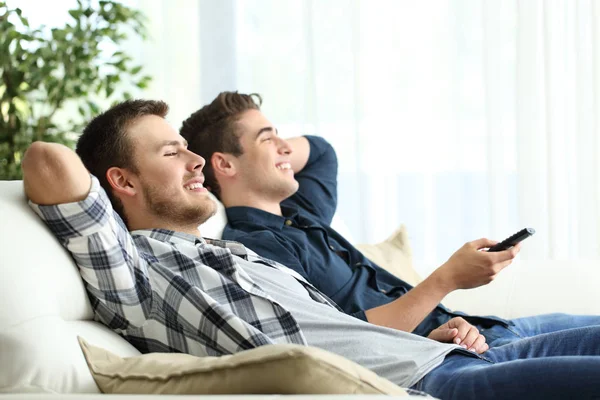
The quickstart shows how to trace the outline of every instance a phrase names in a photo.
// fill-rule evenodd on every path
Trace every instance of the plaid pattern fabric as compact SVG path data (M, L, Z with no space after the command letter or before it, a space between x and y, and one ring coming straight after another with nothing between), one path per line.
M142 352L181 352L201 356L230 354L267 344L280 343L307 344L294 317L256 285L240 266L240 262L260 262L294 275L304 286L314 300L338 308L334 303L294 272L273 261L262 258L238 243L212 240L208 242L195 236L161 229L129 232L120 218L113 210L107 195L93 176L89 196L81 202L48 206L30 204L70 253L78 266L93 306L95 318L120 334Z

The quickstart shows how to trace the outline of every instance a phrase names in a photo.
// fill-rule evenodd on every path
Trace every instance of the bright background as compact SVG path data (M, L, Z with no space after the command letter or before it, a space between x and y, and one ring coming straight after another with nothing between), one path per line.
M305 133L324 136L335 146L340 163L338 215L344 220L355 242L382 241L403 222L408 227L417 268L423 273L444 262L464 242L485 236L500 240L525 227L534 227L538 233L524 243L521 259L564 259L575 260L600 258L600 0L426 0L131 0L123 2L143 10L149 18L150 43L132 41L129 50L155 79L150 90L139 95L163 99L171 105L170 121L178 128L182 120L226 89L260 93L264 98L263 110L285 138ZM32 24L61 24L74 0L22 0L18 3Z

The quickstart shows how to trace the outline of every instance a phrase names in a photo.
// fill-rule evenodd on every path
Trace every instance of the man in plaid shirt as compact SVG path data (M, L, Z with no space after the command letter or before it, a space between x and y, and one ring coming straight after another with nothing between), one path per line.
M268 344L291 343L314 345L350 358L402 386L414 386L438 396L489 397L497 396L568 395L576 387L578 395L591 396L596 392L595 376L600 369L599 349L589 340L563 347L560 355L539 345L537 337L529 341L527 357L539 352L533 359L519 360L525 356L510 347L488 350L484 340L473 352L408 333L370 324L342 313L335 304L292 270L260 257L237 243L204 240L197 227L215 213L215 205L202 185L204 160L187 149L185 141L164 119L168 109L163 102L136 100L120 104L97 117L86 128L77 145L78 156L63 145L37 142L31 146L23 160L24 186L32 207L72 255L79 267L97 319L121 335L143 352L165 351L183 352L200 356L230 354ZM455 334L454 330L442 325L435 336ZM506 386L506 382L528 382L527 386ZM591 327L581 335L598 336Z

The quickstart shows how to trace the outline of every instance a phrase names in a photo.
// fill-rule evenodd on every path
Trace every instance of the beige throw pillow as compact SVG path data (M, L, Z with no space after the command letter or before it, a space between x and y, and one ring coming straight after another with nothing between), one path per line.
M406 391L385 379L347 359L320 349L295 345L271 345L220 357L199 357L177 353L152 353L124 359L101 348L90 345L80 337L79 342L93 377L103 393L122 394L374 394L407 395Z
M415 286L423 280L414 269L412 265L412 253L405 225L401 225L389 238L382 242L377 244L359 244L355 246L360 251L368 258L375 263L413 286Z

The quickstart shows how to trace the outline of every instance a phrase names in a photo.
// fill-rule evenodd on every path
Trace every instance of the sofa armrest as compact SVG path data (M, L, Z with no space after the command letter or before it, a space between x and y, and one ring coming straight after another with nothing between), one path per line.
M563 313L600 315L600 292L596 289L600 280L600 261L594 260L575 260L525 261L517 260L506 269L490 284L479 288L468 290L459 290L447 296L443 303L449 308L479 315L495 315L505 318L515 318L533 315L559 312Z

